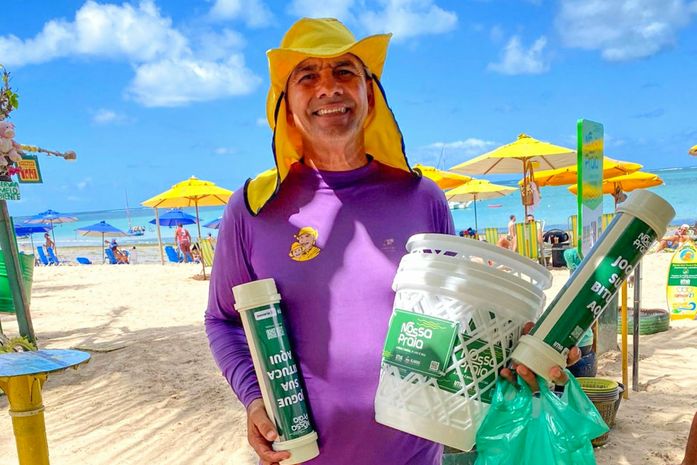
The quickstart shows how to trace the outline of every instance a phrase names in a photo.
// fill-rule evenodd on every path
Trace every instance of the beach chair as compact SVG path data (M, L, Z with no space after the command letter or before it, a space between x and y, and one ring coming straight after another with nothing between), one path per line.
M78 263L84 265L89 265L93 263L88 259L89 258L84 257L76 257L77 264Z
M577 230L577 222L578 218L577 215L573 215L569 217L569 223L571 231L571 243L572 247L577 247L578 245Z
M602 215L602 231L605 231L606 229L614 218L615 214L613 213L606 213Z
M37 248L37 252L39 257L40 262L45 266L47 266L51 264L48 259L44 251L42 246L38 246Z
M119 264L118 260L116 258L111 248L105 248L105 255L110 265L111 264Z
M212 267L213 263L214 253L211 243L207 240L201 240L199 244L199 250L201 254L201 258L204 266Z
M169 261L175 263L179 263L180 261L179 257L177 253L171 245L168 245L164 247L165 252Z
M47 247L46 250L48 257L49 263L56 265L59 265L63 263L68 263L65 261L61 261L56 255L52 247Z
M485 234L484 234L486 242L495 245L498 243L499 233L498 234L498 229L494 227L487 227L489 228L485 228Z
M515 223L517 237L516 246L516 251L520 254L536 261L540 260L538 231L536 222L529 223Z

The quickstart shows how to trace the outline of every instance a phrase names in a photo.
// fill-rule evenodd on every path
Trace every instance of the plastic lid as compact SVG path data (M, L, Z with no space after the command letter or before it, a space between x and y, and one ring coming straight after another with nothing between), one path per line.
M647 190L637 190L630 194L629 198L617 207L617 212L627 213L640 219L650 226L656 233L658 239L662 238L666 231L668 225L675 216L675 211L669 202L668 202L661 197Z
M280 301L281 297L278 292L273 278L267 278L235 286L232 289L235 302L235 310L242 311L257 307L262 305Z
M519 339L518 343L511 356L512 360L521 364L525 365L538 375L551 382L552 381L549 375L550 370L556 366L561 366L563 369L566 365L566 360L564 356L542 341L531 335L524 335Z
M299 438L280 442L274 442L271 447L276 451L288 451L291 453L291 457L280 462L280 465L288 465L299 464L311 460L319 455L319 450L317 442L318 437L316 432L312 432Z

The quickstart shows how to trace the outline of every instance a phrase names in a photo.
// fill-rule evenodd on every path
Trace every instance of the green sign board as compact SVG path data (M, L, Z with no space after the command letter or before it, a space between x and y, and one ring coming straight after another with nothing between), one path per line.
M0 200L20 200L20 195L19 186L17 182L12 182L0 181Z
M577 123L577 135L578 147L577 152L578 174L577 180L578 222L577 236L579 240L578 248L581 255L585 256L599 237L602 229L602 193L604 146L604 129L601 123L583 119L579 119Z
M395 309L390 322L383 352L383 361L395 366L432 377L439 377L444 374L449 364L458 330L458 322L447 320L413 312Z

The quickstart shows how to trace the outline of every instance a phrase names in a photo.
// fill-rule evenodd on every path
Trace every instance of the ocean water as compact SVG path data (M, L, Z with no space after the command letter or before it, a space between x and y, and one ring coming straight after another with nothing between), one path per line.
M45 207L52 208L78 218L77 222L55 225L54 233L58 247L83 246L101 246L101 237L81 236L76 229L104 220L115 227L127 231L130 225L144 226L146 230L145 235L116 238L119 243L130 244L157 243L156 226L148 222L154 219L154 210L149 208L131 208L128 212L124 209L87 212L63 212L58 204ZM665 184L649 189L669 201L677 213L673 224L687 223L693 226L697 220L697 202L694 198L697 192L697 166L686 168L673 168L649 171L659 175ZM565 186L541 187L541 201L534 212L536 219L545 220L545 229L569 229L569 217L577 212L576 196L570 193ZM487 227L506 228L510 214L515 214L520 222L523 218L524 211L518 192L505 197L477 202L477 220L480 231ZM457 231L474 226L474 205L464 209L451 210ZM221 216L225 207L204 207L199 210L202 225ZM167 243L173 243L175 227L161 227L162 240ZM605 194L603 208L604 212L614 212L614 204L611 196ZM205 237L209 232L217 238L217 230L201 227L201 234ZM197 225L185 225L194 238L198 237ZM517 179L508 181L494 181L497 183L517 187ZM42 243L42 236L38 234L34 236L36 245ZM16 217L15 224L24 221L27 217ZM195 215L195 209L184 209L188 213Z

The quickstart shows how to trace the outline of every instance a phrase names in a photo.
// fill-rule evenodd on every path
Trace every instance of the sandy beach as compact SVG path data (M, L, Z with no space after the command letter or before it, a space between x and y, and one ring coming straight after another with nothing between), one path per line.
M207 299L208 282L191 279L201 269L196 265L141 264L133 266L69 266L36 268L32 296L32 319L42 348L79 348L89 351L93 359L80 369L50 376L43 390L51 463L55 465L200 464L254 465L255 456L246 444L244 411L213 363L208 350L202 318ZM630 392L630 399L623 401L607 446L595 450L598 464L679 464L682 456L691 418L697 407L697 401L691 393L697 391L697 372L693 369L697 351L697 323L690 321L672 322L670 331L640 337L640 392ZM665 307L665 281L670 254L652 254L644 259L643 299L645 308ZM0 454L2 464L18 463L9 415L0 413ZM601 358L599 376L621 380L620 352L609 352ZM548 291L548 300L559 290L568 276L567 270L554 270L554 287ZM7 334L18 334L14 316L2 314L2 326ZM7 399L0 396L0 411L7 412Z

